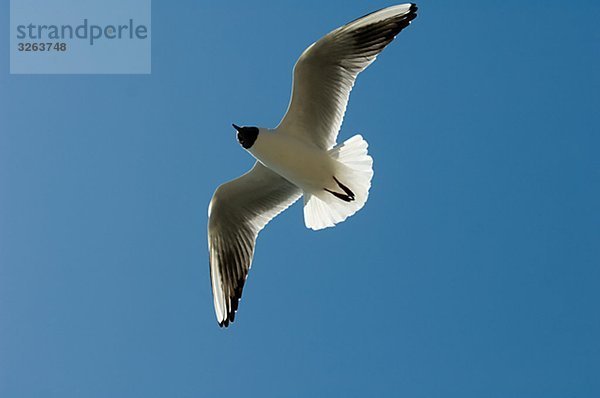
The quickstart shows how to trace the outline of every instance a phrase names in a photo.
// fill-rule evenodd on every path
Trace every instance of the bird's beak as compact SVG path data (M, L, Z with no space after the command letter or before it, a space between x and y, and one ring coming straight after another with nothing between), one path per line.
M241 129L241 127L236 125L237 124L233 124L232 122L232 126L239 132Z

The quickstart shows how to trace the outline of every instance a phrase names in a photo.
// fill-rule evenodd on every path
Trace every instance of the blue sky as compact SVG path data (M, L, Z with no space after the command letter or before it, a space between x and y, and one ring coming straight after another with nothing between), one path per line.
M303 226L301 205L295 205L271 223L259 237L255 259L235 323L228 330L218 328L212 307L206 241L207 206L215 187L249 169L253 160L237 145L230 123L275 127L287 107L293 63L305 47L335 27L392 2L341 1L265 2L155 2L152 6L152 75L9 75L7 28L0 35L0 397L176 397L245 396L576 397L600 397L600 212L600 45L600 3L593 1L421 2L419 16L357 81L339 140L361 133L368 141L376 165L370 199L363 210L336 228L314 233ZM1 0L0 25L8 26L8 0Z

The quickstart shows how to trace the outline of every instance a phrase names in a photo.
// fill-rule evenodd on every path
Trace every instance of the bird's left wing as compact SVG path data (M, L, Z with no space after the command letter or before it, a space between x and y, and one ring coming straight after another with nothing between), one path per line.
M226 326L233 321L252 260L257 235L270 220L294 203L302 194L301 190L276 173L263 166L259 161L250 171L238 178L223 184L217 188L209 205L208 238L211 281L216 315L220 326Z
M294 68L292 94L288 109L277 130L291 135L327 150L333 147L344 116L350 93L358 74L370 65L381 51L416 17L417 8L415 4L401 4L374 12L349 23L331 32L307 48L299 58Z

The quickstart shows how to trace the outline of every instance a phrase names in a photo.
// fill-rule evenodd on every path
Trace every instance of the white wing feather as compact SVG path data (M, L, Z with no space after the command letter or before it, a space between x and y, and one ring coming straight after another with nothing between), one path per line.
M364 16L331 32L307 48L299 58L294 68L292 93L288 110L277 128L280 133L294 135L323 149L329 150L335 145L337 136L342 123L350 92L358 75L375 60L377 56L394 38L404 28L416 17L417 6L413 4L403 4L386 8Z
M301 190L257 161L250 171L238 178L223 184L217 188L209 205L208 238L211 280L216 317L221 326L226 326L233 321L253 257L255 241L258 234L270 220L294 203L301 195Z

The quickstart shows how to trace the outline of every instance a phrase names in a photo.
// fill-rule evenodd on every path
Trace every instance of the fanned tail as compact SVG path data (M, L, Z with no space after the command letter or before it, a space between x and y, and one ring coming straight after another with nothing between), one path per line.
M337 163L332 180L332 189L326 188L318 192L304 192L304 214L306 227L316 230L331 227L338 223L342 222L362 208L367 200L373 174L373 159L367 154L368 143L359 135L355 135L341 144L336 146L330 150L329 154Z

